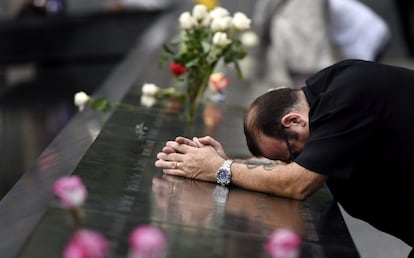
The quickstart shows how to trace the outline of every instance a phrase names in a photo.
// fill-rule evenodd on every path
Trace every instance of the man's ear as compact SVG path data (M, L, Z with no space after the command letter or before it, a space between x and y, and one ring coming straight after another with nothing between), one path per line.
M300 113L293 112L289 112L289 113L283 116L281 120L281 124L285 127L288 128L294 125L306 126L306 121L302 116Z

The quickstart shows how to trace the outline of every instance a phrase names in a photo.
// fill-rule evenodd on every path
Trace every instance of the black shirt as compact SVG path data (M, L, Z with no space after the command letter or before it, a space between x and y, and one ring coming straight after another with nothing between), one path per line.
M399 237L410 245L414 245L414 81L414 71L399 67L358 60L345 60L323 70L308 79L303 90L310 106L309 121L310 137L303 150L294 162L312 171L329 176L327 184L335 198L349 214L366 221L379 229Z

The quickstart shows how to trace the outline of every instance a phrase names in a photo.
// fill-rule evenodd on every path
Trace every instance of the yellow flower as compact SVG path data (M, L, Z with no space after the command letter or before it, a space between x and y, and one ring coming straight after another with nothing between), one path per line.
M193 1L197 4L201 4L206 6L209 11L216 7L220 5L219 1L217 0L195 0Z

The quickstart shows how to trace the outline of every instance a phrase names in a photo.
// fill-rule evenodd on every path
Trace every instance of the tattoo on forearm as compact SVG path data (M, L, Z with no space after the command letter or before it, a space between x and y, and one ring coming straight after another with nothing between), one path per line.
M252 160L245 160L244 163L248 169L253 169L258 167L263 166L264 170L271 170L279 164L279 162L277 161L270 161Z

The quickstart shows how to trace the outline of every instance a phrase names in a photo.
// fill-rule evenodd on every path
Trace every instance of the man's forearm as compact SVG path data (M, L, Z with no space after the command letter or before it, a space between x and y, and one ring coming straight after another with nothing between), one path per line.
M263 158L252 158L248 159L239 159L233 160L237 163L245 164L248 169L253 169L258 167L262 167L265 170L271 170L278 165L282 163L281 161L276 161Z
M278 161L274 161L262 158L254 158L256 159L238 160L231 165L231 170L232 174L231 181L236 185L246 189L297 199L304 199L319 188L325 181L326 177L308 170L293 162L288 164ZM198 147L194 147L187 144L181 144L174 141L168 141L162 152L157 154L156 166L163 169L163 172L170 175L181 176L189 178L213 182L216 180L216 172L223 163L225 158L219 154L212 146ZM171 152L166 152L165 148L171 148Z
M249 159L247 160L236 160L232 166L232 182L236 185L251 190L296 199L303 199L312 193L321 186L326 179L326 177L307 170L294 163L287 164L282 162L262 159Z

